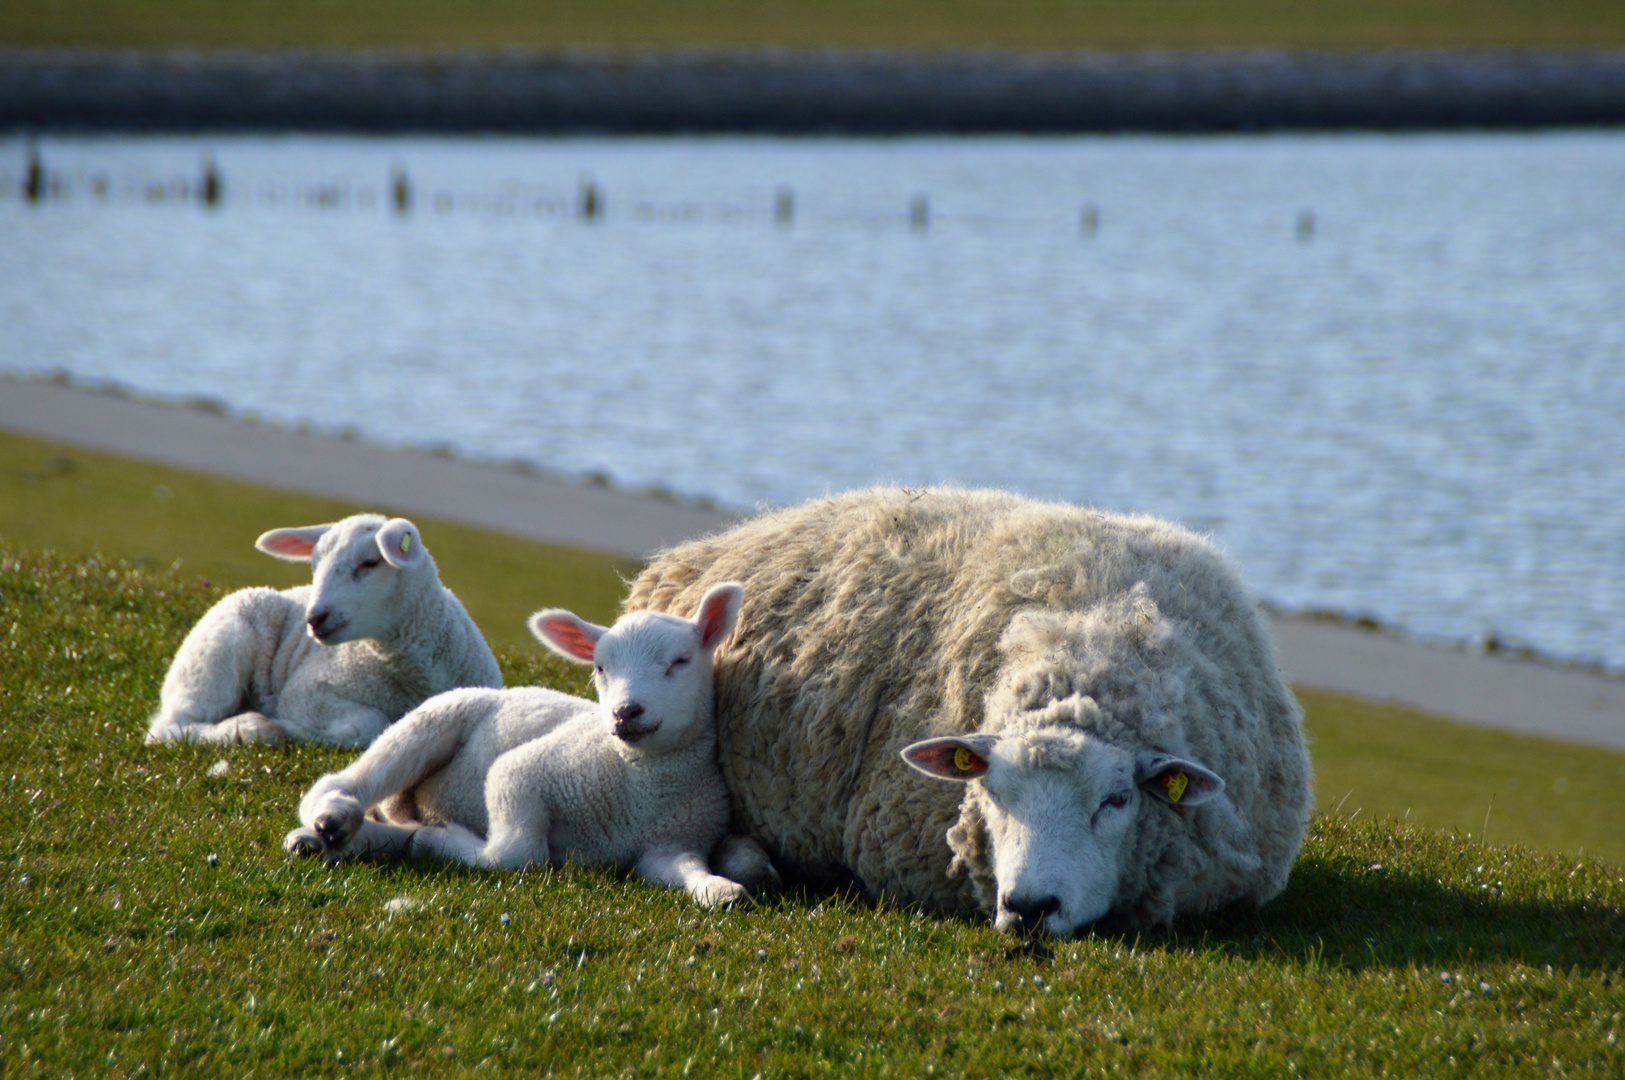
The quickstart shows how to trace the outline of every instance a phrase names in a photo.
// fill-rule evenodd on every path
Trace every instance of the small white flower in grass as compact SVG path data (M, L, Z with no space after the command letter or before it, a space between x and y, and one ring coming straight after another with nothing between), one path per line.
M207 776L214 778L221 778L227 776L230 771L230 763L228 759L221 758L208 768L207 772Z
M386 915L393 916L414 910L421 906L419 901L411 897L403 895L392 898L385 903L384 910Z
M510 925L510 915L506 912L502 912L499 917L499 923L504 926Z
M219 861L219 857L217 853L211 851L206 857L206 864L212 867L217 865Z

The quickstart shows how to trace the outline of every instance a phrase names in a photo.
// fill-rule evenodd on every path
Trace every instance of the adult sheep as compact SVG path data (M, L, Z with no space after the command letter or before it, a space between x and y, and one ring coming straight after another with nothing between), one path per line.
M1298 705L1284 684L1262 615L1226 561L1205 541L1171 524L984 491L937 488L858 491L765 515L658 555L635 582L625 608L692 610L707 587L729 579L743 584L747 598L739 632L717 660L718 734L737 830L763 846L781 868L805 879L854 880L869 894L937 910L984 910L1001 929L1038 928L1063 936L1100 918L1141 926L1246 900L1261 904L1282 891L1307 826L1312 786Z

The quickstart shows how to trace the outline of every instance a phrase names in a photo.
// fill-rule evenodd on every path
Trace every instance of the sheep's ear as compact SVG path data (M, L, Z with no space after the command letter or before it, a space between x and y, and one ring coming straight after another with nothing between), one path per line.
M700 633L702 648L710 652L727 639L736 625L743 595L743 586L733 581L716 585L709 589L701 600L699 611L694 620Z
M1137 757L1135 781L1144 793L1165 803L1176 806L1196 806L1210 801L1222 795L1226 784L1221 777L1195 762L1163 754L1144 753Z
M529 629L538 640L563 657L583 663L592 663L597 642L607 632L607 628L590 623L563 609L546 609L533 614L528 621Z
M292 561L309 561L320 538L331 528L331 523L316 526L281 528L266 532L257 539L255 546L261 551L276 557Z
M926 775L946 780L965 781L977 779L987 773L996 737L985 733L956 737L944 737L918 742L904 748L900 753L908 764Z
M385 560L395 567L404 568L420 562L424 556L424 549L416 526L405 518L394 518L385 523L376 534L375 539L378 547Z

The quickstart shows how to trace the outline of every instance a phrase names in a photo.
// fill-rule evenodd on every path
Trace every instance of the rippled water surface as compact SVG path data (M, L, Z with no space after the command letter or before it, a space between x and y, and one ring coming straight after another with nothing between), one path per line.
M1475 640L1489 632L1560 656L1625 664L1625 132L1500 135L858 140L635 140L271 138L46 140L44 198L23 200L24 143L0 139L0 370L57 371L167 394L203 394L268 418L352 427L377 440L436 444L742 504L781 503L873 482L962 482L1169 516L1215 535L1264 597L1280 605L1365 613L1423 635ZM201 160L216 160L225 196L210 210L196 198ZM407 174L411 210L394 211L391 168ZM585 186L598 192L598 218L580 216Z

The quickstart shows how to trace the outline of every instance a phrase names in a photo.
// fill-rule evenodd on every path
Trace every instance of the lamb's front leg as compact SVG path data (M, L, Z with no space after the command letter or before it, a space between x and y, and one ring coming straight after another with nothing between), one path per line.
M423 830L414 825L398 825L365 818L338 842L333 842L317 827L303 825L289 832L284 839L284 848L289 854L300 857L320 857L330 864L363 855L399 858L416 853L415 834Z
M257 711L245 711L211 724L197 724L160 731L149 732L148 742L177 741L215 745L256 745L281 746L288 738L287 728L278 720Z
M343 770L320 777L301 800L298 817L303 825L317 832L326 846L344 850L359 829L368 810L387 797L411 788L448 763L463 741L468 724L478 721L481 701L455 691L429 700L382 734L358 759Z
M748 897L747 889L738 883L711 873L704 858L696 852L672 848L658 848L645 853L637 864L636 871L646 881L686 891L701 905L710 908L738 903Z

